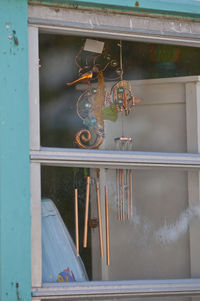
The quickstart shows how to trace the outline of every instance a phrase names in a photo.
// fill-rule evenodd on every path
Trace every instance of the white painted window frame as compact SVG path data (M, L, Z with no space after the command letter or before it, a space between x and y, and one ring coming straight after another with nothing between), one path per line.
M38 38L39 32L43 32L101 37L119 39L171 44L200 47L200 23L181 19L166 18L107 12L69 9L65 8L36 5L29 5L29 82L30 94L29 98L30 104L30 147L31 181L31 217L32 223L31 227L32 255L32 300L51 299L69 299L86 300L98 298L123 298L127 296L177 296L200 295L200 265L196 264L195 258L200 255L200 247L191 248L191 279L162 280L93 282L77 283L55 286L42 283L41 225L41 192L40 171L41 165L64 166L72 166L107 167L111 168L132 166L135 168L144 166L158 168L162 167L190 169L189 176L189 198L199 202L200 188L200 178L199 174L200 162L200 88L199 79L186 85L186 101L187 139L188 153L184 154L139 152L134 152L127 157L126 152L110 151L45 148L40 147L40 123L39 100L39 71ZM190 241L200 241L200 235L195 228L190 228Z

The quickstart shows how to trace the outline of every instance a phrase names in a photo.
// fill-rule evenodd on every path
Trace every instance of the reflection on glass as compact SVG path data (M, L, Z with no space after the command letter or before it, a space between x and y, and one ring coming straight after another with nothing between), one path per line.
M196 189L195 182L187 179L198 179L198 172L190 172L173 169L126 169L122 170L108 169L93 169L87 170L79 168L42 167L42 196L46 199L51 199L59 211L64 222L73 240L73 258L78 259L78 264L85 278L78 278L74 280L82 281L88 277L91 280L132 280L188 278L197 275L199 258L198 257L198 235L200 228L200 210L198 198L195 194ZM67 276L69 281L73 280L73 275L77 275L73 266L65 264L57 270L57 274L52 276L55 282L60 272L62 277ZM75 201L75 189L77 189L78 197L78 230L79 251L85 267L87 276L77 253L77 229L75 225L77 217L74 213ZM56 259L52 252L55 247L54 237L58 239L57 228L53 232L42 232L52 236L53 247L51 256L53 256L52 265L56 265ZM44 220L56 212L55 208L51 208L48 213L43 214ZM64 254L61 246L58 255L58 261ZM89 202L89 211L86 210L87 198ZM63 241L57 242L62 246ZM69 273L64 276L63 271ZM51 282L46 279L42 279L46 282ZM43 236L43 244L46 237ZM43 263L45 259L43 252Z
M124 149L118 138L128 138L125 150L155 151L168 152L186 152L186 138L185 85L190 80L187 76L193 76L199 74L197 61L200 61L200 53L198 49L187 47L143 43L102 39L89 39L77 37L40 34L40 100L41 122L41 146L74 148L72 147L107 149Z
M83 234L86 186L85 183L88 171L85 169L81 169L42 167L42 211L43 224L45 229L43 227L43 282L48 282L65 281L67 276L72 282L75 276L82 281L87 279L87 274L91 278L91 250L90 227L88 231L87 248L83 248L83 243L80 242L79 249L84 265L83 265L80 258L76 259L77 255L75 243L76 242L75 223L75 215L74 211L75 203L75 189L78 188L78 197L79 235L82 240ZM55 257L53 254L57 254L58 263L60 267L55 266ZM50 266L51 258L51 254L53 256L52 263ZM73 263L73 269L69 264L70 262ZM63 224L62 219L67 227L67 230ZM64 265L65 260L68 264L68 266ZM53 252L49 255L49 249ZM85 271L84 264L87 270L86 275ZM76 270L74 272L74 264ZM54 215L51 214L53 211Z

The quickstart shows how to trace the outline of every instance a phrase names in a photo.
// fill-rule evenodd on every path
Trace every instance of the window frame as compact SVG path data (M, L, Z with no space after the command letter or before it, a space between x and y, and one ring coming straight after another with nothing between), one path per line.
M192 22L183 19L146 16L140 16L132 14L108 13L98 11L66 9L37 5L29 5L29 87L30 93L29 97L30 105L30 154L31 176L31 209L32 273L32 299L36 300L48 298L82 299L107 298L119 298L129 296L177 296L200 295L200 279L176 279L164 280L108 281L76 283L56 286L42 283L41 224L41 204L40 173L41 165L93 167L113 168L118 167L122 168L129 167L151 167L158 168L163 167L189 169L189 182L194 176L194 171L200 169L200 157L199 153L200 147L200 107L197 98L200 102L200 84L195 87L190 82L185 92L190 94L191 104L186 103L188 152L183 154L167 153L133 152L128 158L126 152L114 151L83 150L71 149L45 148L40 146L39 71L39 48L38 43L39 33L54 33L101 37L102 38L125 39L137 41L172 44L188 46L200 47L200 29L199 22ZM122 28L112 22L113 16L122 20L123 26ZM200 171L196 171L196 176L199 180ZM192 119L191 114L196 110L196 114ZM196 82L200 82L200 77L196 76ZM199 193L199 186L194 189ZM149 28L151 21L153 25Z

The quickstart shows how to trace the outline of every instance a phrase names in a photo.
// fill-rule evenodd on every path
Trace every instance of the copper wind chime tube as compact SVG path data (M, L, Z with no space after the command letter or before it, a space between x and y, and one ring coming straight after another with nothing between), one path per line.
M117 198L117 215L119 221L121 219L120 212L120 199L119 184L119 169L116 169L116 184Z
M106 238L106 252L107 264L109 267L110 263L110 238L109 219L109 215L108 192L108 188L109 187L105 186L105 216ZM101 203L100 198L100 186L98 180L96 183L96 192L98 219L99 234L100 248L100 253L102 259L104 256L103 236L102 225ZM85 209L84 231L83 247L86 248L87 246L88 223L89 208L90 186L91 180L89 176L87 178L86 190ZM78 238L78 225L77 227L78 213L77 203L78 197L78 192L76 188L75 191L75 213L76 229L76 233L77 251L77 255L79 251Z
M76 244L77 256L79 256L79 230L78 215L78 190L79 189L75 188L75 230Z
M88 222L89 206L89 202L90 186L90 176L87 176L86 192L85 209L85 215L84 230L84 234L83 247L86 248L87 246L87 242L88 226Z
M99 233L100 249L100 253L102 258L104 257L103 240L102 227L101 210L100 195L100 191L99 182L96 182L97 199L97 207L98 213L99 229Z
M132 188L133 180L133 173L132 168L130 171L129 169L129 173L130 185L130 203L131 217L133 216L133 186Z
M117 169L116 172L116 179L117 199L117 217L119 221L123 221L126 219L130 219L133 215L133 186L132 188L133 182L133 173L132 169L124 169L126 170L121 169Z
M123 80L123 66L122 57L123 59L122 50L122 40L119 44L120 50L120 67L122 71L120 77L120 81L113 86L113 96L115 100L118 111L121 112L122 132L121 136L115 139L116 144L121 151L126 151L131 149L132 142L132 138L124 135L124 117L128 115L136 103L134 101L135 99L133 95L130 82ZM127 218L128 220L133 214L133 182L132 169L116 169L116 177L117 199L117 217L119 221L123 221Z
M107 263L108 267L110 264L110 238L109 221L109 217L108 200L108 188L109 187L105 186L105 211L106 227L106 247Z
M126 193L127 203L127 218L129 219L130 218L129 209L129 195L130 193L128 188L129 186L129 172L126 168L126 181L127 189Z

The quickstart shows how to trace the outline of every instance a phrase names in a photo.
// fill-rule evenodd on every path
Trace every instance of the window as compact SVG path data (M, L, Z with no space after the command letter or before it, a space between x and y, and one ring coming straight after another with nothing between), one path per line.
M46 20L40 20L36 13L43 14L33 6L30 10L30 54L30 108L31 154L32 216L32 266L33 298L70 299L70 298L107 299L147 296L151 297L166 295L171 300L176 294L192 296L199 293L199 262L198 258L199 214L199 181L198 128L199 72L197 62L200 58L197 38L188 34L180 38L173 33L168 38L165 32L161 35L149 35L148 28L142 28L144 34L126 28L122 42L122 29L111 23L110 16L96 15L101 29L94 27L89 31L81 22L86 22L86 15L78 10L72 17L69 10L61 11L70 18L66 19L58 12L54 17L53 9L45 8ZM91 81L89 93L87 82L80 81L68 88L65 84L77 78L78 69L76 64L78 60L79 69L98 61L98 66L103 65L103 72L97 71L97 80ZM138 101L127 116L120 111L120 89L127 89L127 100L133 94ZM88 39L102 43L104 48L102 58L79 51ZM95 97L103 83L105 87L102 120L98 119L94 112ZM77 134L82 128L89 129L92 134L91 142L85 144L85 149L77 148ZM66 259L67 246L61 243L64 238L72 250L75 267L61 265ZM77 260L75 244L71 241L76 242L75 225L76 219L79 223L79 255ZM75 189L78 189L78 219L74 218L74 201ZM85 209L88 190L90 194L90 203L88 216ZM121 67L122 63L125 86L117 86L122 76ZM113 64L105 69L104 59L111 60ZM121 25L125 25L127 16L120 15ZM99 137L103 139L96 149L92 149ZM139 17L129 16L131 21L138 20L143 21ZM98 196L101 204L101 215L98 210ZM95 126L90 122L95 117ZM83 247L83 241L87 243L87 248ZM59 245L64 248L58 252ZM59 19L63 27L59 27ZM101 127L96 126L102 121ZM103 21L105 26L101 27Z

